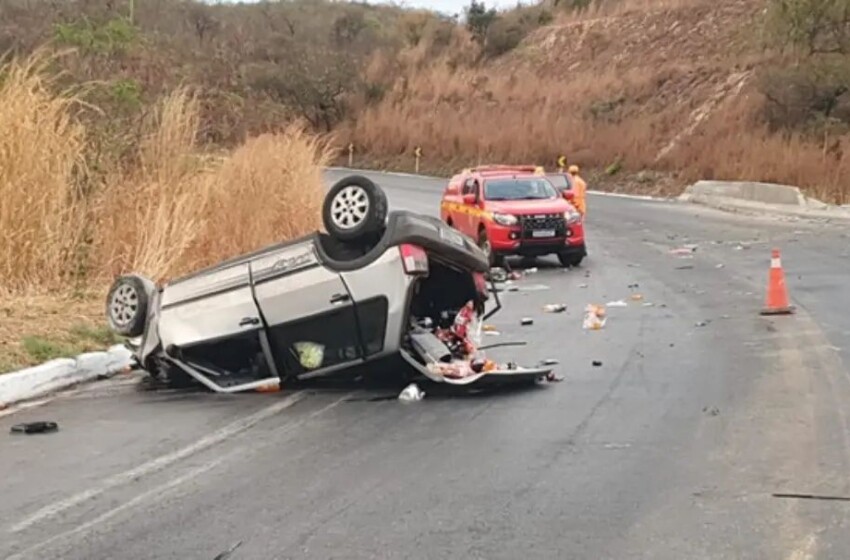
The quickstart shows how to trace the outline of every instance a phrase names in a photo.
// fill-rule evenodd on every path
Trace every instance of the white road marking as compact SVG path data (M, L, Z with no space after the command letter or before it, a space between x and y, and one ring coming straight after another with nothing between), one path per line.
M144 463L132 469L107 478L102 484L42 508L13 526L11 532L16 533L63 512L82 503L98 496L109 490L160 470L174 463L222 442L231 437L250 428L259 422L274 415L296 403L304 397L304 392L297 392L284 399L243 418L239 419L187 446Z
M137 496L121 505L102 514L94 519L65 532L55 535L36 545L7 558L9 560L21 558L36 551L44 548L62 539L75 536L101 524L121 513L137 506L155 496L159 496L191 480L223 463L230 456L225 456L193 469L174 479Z

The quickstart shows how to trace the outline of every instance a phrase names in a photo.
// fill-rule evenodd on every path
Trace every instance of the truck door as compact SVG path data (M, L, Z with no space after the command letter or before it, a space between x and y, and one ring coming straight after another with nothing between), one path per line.
M353 299L340 274L325 267L319 259L312 239L301 243L283 247L279 250L262 256L251 262L252 283L257 304L267 328L270 350L280 375L305 379L316 377L362 362L363 358Z

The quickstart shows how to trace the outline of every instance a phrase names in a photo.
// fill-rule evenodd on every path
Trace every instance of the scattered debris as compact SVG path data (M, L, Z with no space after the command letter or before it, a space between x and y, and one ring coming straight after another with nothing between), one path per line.
M850 501L850 497L842 496L822 495L791 493L772 493L772 497L781 498L809 499L816 500L839 501Z
M490 336L500 336L501 334L501 332L496 330L487 330L489 331L485 331L485 335Z
M683 265L682 266L678 266L677 265L676 270L689 270L694 269L694 265Z
M225 560L229 559L235 550L242 545L242 541L238 541L237 543L232 546L227 550L217 555L213 560Z
M560 363L559 360L552 358L548 358L540 361L539 364L541 366L547 366L556 365Z
M704 407L702 411L707 414L711 416L717 416L721 413L717 407Z
M639 288L639 284L637 283L632 283L634 284L629 284L628 287L630 289L635 289Z
M37 421L35 422L24 423L13 425L11 428L11 433L35 434L38 433L48 433L58 431L58 425L56 422L48 421Z
M415 383L411 383L398 395L398 400L405 402L410 402L422 400L425 394Z
M579 288L584 289L588 288L588 284L584 283L578 285Z
M521 325L526 326L532 325L534 321L532 320L534 319L526 317L521 319Z
M543 311L549 313L560 313L565 311L567 307L565 304L557 303L559 304L548 304L543 306Z
M603 365L602 361L594 360L591 364L595 367L600 367Z
M630 299L634 301L639 301L643 300L643 295L638 293L637 293L630 295Z
M604 307L597 305L589 304L586 308L586 313L583 322L583 329L588 330L598 330L604 328L607 320L605 316L606 312Z
M502 283L508 280L508 274L506 270L498 267L495 267L490 269L490 277L493 282Z
M708 325L709 321L703 320L704 321L699 321L696 323L695 324L696 327L705 327Z
M715 268L720 269L724 268L726 266L722 263L718 263L715 267Z
M538 268L534 267L529 268L525 269L525 273L528 274L533 274L538 272Z
M627 307L628 304L624 301L622 300L619 300L615 301L607 302L606 307Z
M656 304L649 302L645 302L641 305L644 307L652 307Z
M683 246L669 250L671 255L680 256L691 256L696 250L696 246Z

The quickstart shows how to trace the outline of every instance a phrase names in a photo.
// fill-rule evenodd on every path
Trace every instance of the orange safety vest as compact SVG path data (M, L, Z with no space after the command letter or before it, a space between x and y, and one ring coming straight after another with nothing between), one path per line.
M587 186L584 180L577 174L572 175L574 185L574 200L576 208L582 215L586 215L586 190Z

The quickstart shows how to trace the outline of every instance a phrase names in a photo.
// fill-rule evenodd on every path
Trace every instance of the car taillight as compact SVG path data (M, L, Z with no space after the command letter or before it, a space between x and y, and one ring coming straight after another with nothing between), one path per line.
M426 274L429 270L427 253L424 249L416 245L408 244L401 244L400 249L405 273L409 275Z

